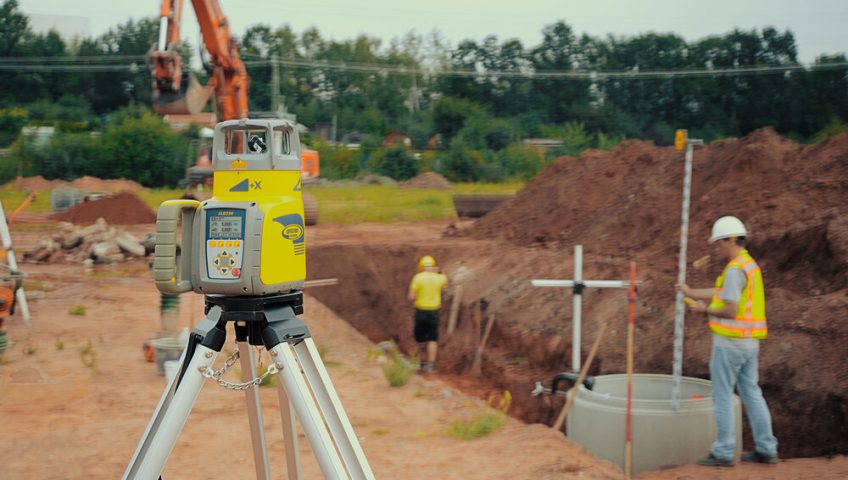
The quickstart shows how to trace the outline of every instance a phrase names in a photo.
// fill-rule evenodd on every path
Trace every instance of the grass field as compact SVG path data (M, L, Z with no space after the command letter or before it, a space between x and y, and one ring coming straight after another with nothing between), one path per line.
M15 188L11 185L5 185L0 190L0 196L5 214L8 216L24 202L29 195L26 191ZM49 212L51 209L51 201L50 192L44 192L36 196L38 197L24 210L30 212Z
M454 194L484 193L489 194L512 194L523 188L523 183L513 182L497 184L457 184L453 190L423 189L402 189L392 185L337 187L310 187L306 191L317 198L319 209L319 223L355 223L366 222L385 223L408 222L456 218L452 200Z
M368 222L381 223L412 222L456 218L452 200L453 194L513 194L525 186L521 181L495 184L473 183L460 183L450 190L428 189L403 189L393 185L328 187L308 187L306 191L317 199L319 206L319 218L321 223L353 223ZM181 198L183 189L154 189L139 192L139 197L155 211L164 200ZM8 215L26 199L27 193L8 185L0 189L0 199ZM51 210L50 192L42 192L26 210L32 212L46 212Z

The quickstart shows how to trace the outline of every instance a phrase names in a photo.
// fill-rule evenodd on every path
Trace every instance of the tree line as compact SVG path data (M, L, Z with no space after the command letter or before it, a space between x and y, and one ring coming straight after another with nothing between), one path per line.
M298 34L288 26L252 25L239 40L251 80L250 111L272 110L276 97L312 131L311 143L321 151L324 175L335 179L371 170L403 178L429 168L460 180L495 180L531 177L556 155L578 153L586 148L609 148L624 138L643 138L659 144L671 144L675 128L688 128L691 135L707 140L742 135L766 125L796 140L811 141L824 132L841 131L848 116L848 68L845 53L819 56L810 68L800 68L794 34L772 28L736 30L690 42L673 33L647 33L634 36L579 36L567 22L558 21L544 27L540 44L531 46L492 35L480 40L464 40L454 47L438 35L409 35L386 43L366 35L344 40L326 39L314 26ZM34 34L15 0L5 0L0 8L0 146L15 141L21 125L54 124L65 137L51 143L72 142L91 131L105 133L114 122L114 112L150 105L150 72L143 58L157 38L158 24L155 18L127 22L96 38L67 41L56 33ZM390 131L405 132L421 155L414 155L402 148L381 148L383 136ZM562 145L544 153L521 148L521 140L540 137L561 140ZM175 183L177 178L149 179L148 183ZM180 157L178 137L172 157ZM359 151L338 145L360 144ZM181 46L187 58L191 45ZM25 168L37 168L34 159ZM100 169L101 176L116 173Z

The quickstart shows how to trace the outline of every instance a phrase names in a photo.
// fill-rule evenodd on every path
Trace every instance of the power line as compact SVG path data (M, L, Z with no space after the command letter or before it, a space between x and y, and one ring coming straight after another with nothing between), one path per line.
M126 61L145 61L146 55L140 54L135 55L113 55L91 56L37 56L15 57L0 57L0 64L7 63L68 63L72 64L85 63L104 63Z
M148 69L146 65L131 64L121 65L114 64L112 65L87 65L83 64L77 65L68 64L64 65L44 65L22 64L6 64L0 63L0 71L29 72L40 72L44 73L63 72L128 72L135 73L143 71L147 73Z
M716 68L660 70L578 71L524 70L502 70L450 69L417 69L400 65L384 65L380 64L316 60L279 59L279 64L286 66L319 69L324 69L370 73L393 73L407 75L415 73L437 76L476 77L496 77L538 79L584 79L593 80L614 79L734 76L757 74L776 74L803 71L822 71L848 68L848 62L842 62L822 64L770 66L759 66L728 68ZM244 63L249 66L267 66L271 64L270 60L251 60Z
M468 68L416 68L400 65L322 60L278 59L278 65L307 69L322 69L368 73L396 74L407 76L415 74L472 78L482 78L567 79L602 80L613 79L691 78L721 76L739 76L765 74L783 74L795 72L814 72L848 68L848 61L822 64L800 64L776 66L757 66L730 68L694 68L642 71L635 69L612 71L602 71L570 70L566 71L521 69L515 70L480 70ZM142 63L147 57L143 55L116 55L112 56L64 57L0 57L0 71L39 72L137 72L148 68ZM266 67L274 65L271 59L243 61L247 67ZM247 58L257 58L246 54Z

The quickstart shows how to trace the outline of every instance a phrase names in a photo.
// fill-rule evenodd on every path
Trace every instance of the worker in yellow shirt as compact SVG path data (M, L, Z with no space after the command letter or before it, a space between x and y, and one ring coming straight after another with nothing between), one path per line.
M420 371L426 374L436 374L436 361L438 345L439 315L442 291L448 280L446 276L439 272L435 259L428 255L419 259L418 272L413 278L410 284L408 298L415 305L414 328L414 337L419 346L420 354L422 358ZM422 359L426 355L426 360Z

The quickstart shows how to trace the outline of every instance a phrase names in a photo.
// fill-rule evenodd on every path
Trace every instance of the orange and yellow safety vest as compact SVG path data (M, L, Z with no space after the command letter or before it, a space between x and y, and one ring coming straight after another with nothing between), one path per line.
M727 271L733 267L741 269L746 275L747 283L741 294L736 317L732 319L728 318L710 317L709 326L714 333L731 338L744 338L763 339L767 337L767 329L765 309L765 297L761 269L747 250L743 249L738 256L729 262L720 276L716 279L716 291L708 308L716 310L722 309L727 305L719 296L722 289Z

